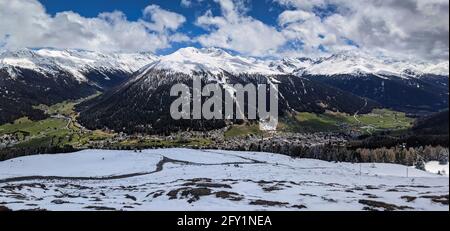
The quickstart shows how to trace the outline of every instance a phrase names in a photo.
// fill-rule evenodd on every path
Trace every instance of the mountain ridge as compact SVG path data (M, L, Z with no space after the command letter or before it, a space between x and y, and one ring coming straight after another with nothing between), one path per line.
M63 70L73 74L76 79L81 82L85 82L89 79L84 75L88 72L94 70L108 72L120 71L129 73L133 73L143 66L156 60L156 56L149 53L106 53L90 51L67 49L62 50L45 48L36 50L28 49L21 49L14 51L6 51L0 52L0 68L5 67L16 67L33 70L45 73L51 73L56 71Z
M184 47L168 55L158 56L148 52L131 53L111 52L99 52L82 50L66 49L62 50L49 48L38 49L0 50L0 68L7 66L12 66L31 69L35 68L48 69L53 65L68 69L81 69L76 71L87 69L119 69L129 72L134 72L145 66L165 70L171 70L189 74L193 71L208 71L216 74L225 71L236 74L246 73L253 74L259 73L264 74L326 75L330 76L344 74L362 75L367 74L377 74L385 76L397 76L406 78L413 77L420 77L426 75L432 75L449 76L449 63L445 61L439 62L427 62L410 59L398 59L382 56L376 57L363 52L349 51L332 54L318 58L304 57L262 59L231 54L221 48L204 48Z
M330 76L346 74L356 75L377 74L383 76L396 76L406 78L415 77L419 77L430 74L434 75L449 76L449 63L444 61L435 63L415 60L397 59L386 57L376 57L360 52L350 53L352 52L341 52L326 57L314 58L303 57L301 58L287 58L272 62L270 65L275 68L288 69L283 72L299 75L307 74L308 75L325 75Z

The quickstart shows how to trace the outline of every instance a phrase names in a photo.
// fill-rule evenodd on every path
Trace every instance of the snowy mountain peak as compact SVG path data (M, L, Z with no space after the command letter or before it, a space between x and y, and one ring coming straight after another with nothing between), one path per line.
M170 55L181 55L186 57L190 57L198 55L202 55L218 57L224 57L222 58L228 57L232 57L230 54L225 51L221 49L212 47L210 48L204 48L200 49L193 47L185 47L187 48L182 48Z
M221 49L213 48L209 48L199 49L191 47L183 48L169 55L161 57L159 61L155 62L150 68L165 70L181 73L190 74L193 72L207 72L216 75L225 72L236 74L244 73L255 74L282 74L281 72L274 70L261 61L251 58L246 58L239 56L234 56Z
M271 62L269 65L271 68L286 74L297 73L301 72L307 68L311 66L312 66L315 61L313 59L307 58L284 58L283 60Z

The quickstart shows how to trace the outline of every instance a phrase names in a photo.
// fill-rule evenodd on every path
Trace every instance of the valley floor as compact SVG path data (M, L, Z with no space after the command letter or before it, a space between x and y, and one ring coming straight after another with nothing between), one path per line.
M327 210L417 210L448 211L449 187L449 177L417 170L412 167L390 164L365 164L335 163L306 159L295 159L282 155L266 153L220 151L214 150L169 149L158 149L139 152L123 151L88 150L67 154L29 156L0 162L0 205L13 210L192 210Z

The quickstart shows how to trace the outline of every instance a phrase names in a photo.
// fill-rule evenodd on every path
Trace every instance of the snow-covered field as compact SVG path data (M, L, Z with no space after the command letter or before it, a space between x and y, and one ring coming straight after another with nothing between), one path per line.
M35 210L39 209L54 210L434 210L448 211L449 178L403 166L390 164L365 164L335 163L306 159L294 159L283 155L264 153L179 149L161 149L159 150L145 150L141 152L89 150L68 154L29 156L0 162L0 205L15 210Z
M445 175L449 176L449 163L445 164L447 165L442 165L437 161L431 161L427 163L426 162L425 167L426 171L437 174Z

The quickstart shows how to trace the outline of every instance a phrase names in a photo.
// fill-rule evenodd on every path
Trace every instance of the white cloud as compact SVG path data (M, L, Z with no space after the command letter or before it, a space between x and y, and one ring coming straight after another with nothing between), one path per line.
M449 60L449 0L360 0L356 1L340 0L273 0L281 4L297 10L287 10L279 16L279 23L283 28L283 32L291 39L296 37L302 40L306 47L313 47L317 45L315 38L319 33L323 34L328 41L324 44L332 51L337 51L343 49L348 49L343 38L347 38L357 43L363 50L394 56L403 56L411 58L442 60ZM310 17L310 14L314 14L314 7L324 7L331 4L335 6L336 10L323 20L317 16Z
M202 27L211 33L199 36L197 40L201 45L209 47L219 47L236 51L246 55L259 56L266 56L274 54L286 41L284 35L275 28L267 25L260 21L246 15L247 9L243 1L223 0L215 0L220 6L222 16L215 16L209 11L197 19L196 24Z
M195 6L199 6L198 5L203 3L206 0L181 0L180 5L183 7L187 8L191 8Z
M290 47L282 52L282 55L289 56L293 55L294 56L304 55L309 56L319 56L324 54L333 53L345 50L355 49L354 45L349 45L347 39L336 32L334 27L327 24L318 16L311 12L299 9L300 10L288 10L279 15L278 22L282 28L282 32L288 41L296 45Z
M192 4L192 0L181 0L181 6L186 7L190 7Z
M159 49L170 47L170 42L187 40L186 36L175 32L186 20L182 15L167 11L155 5L148 6L143 12L143 18L137 21L128 21L123 13L118 11L99 14L96 18L87 18L70 11L58 13L54 16L47 14L45 9L37 0L16 0L12 1L0 0L0 38L4 38L3 45L7 48L37 47L74 48L92 50L115 51L155 51Z
M326 0L275 0L273 1L277 2L282 5L288 5L286 6L296 7L300 9L310 10L311 9L315 6L321 6L325 5Z
M301 22L314 18L315 16L313 13L301 10L294 10L296 11L287 10L280 14L278 19L279 23L281 26L285 26L288 24L295 22Z
M145 18L149 18L152 22L147 24L148 28L154 30L154 31L163 32L166 30L173 30L171 31L178 29L182 24L186 22L186 18L182 15L162 9L157 5L150 5L145 8L143 12Z

